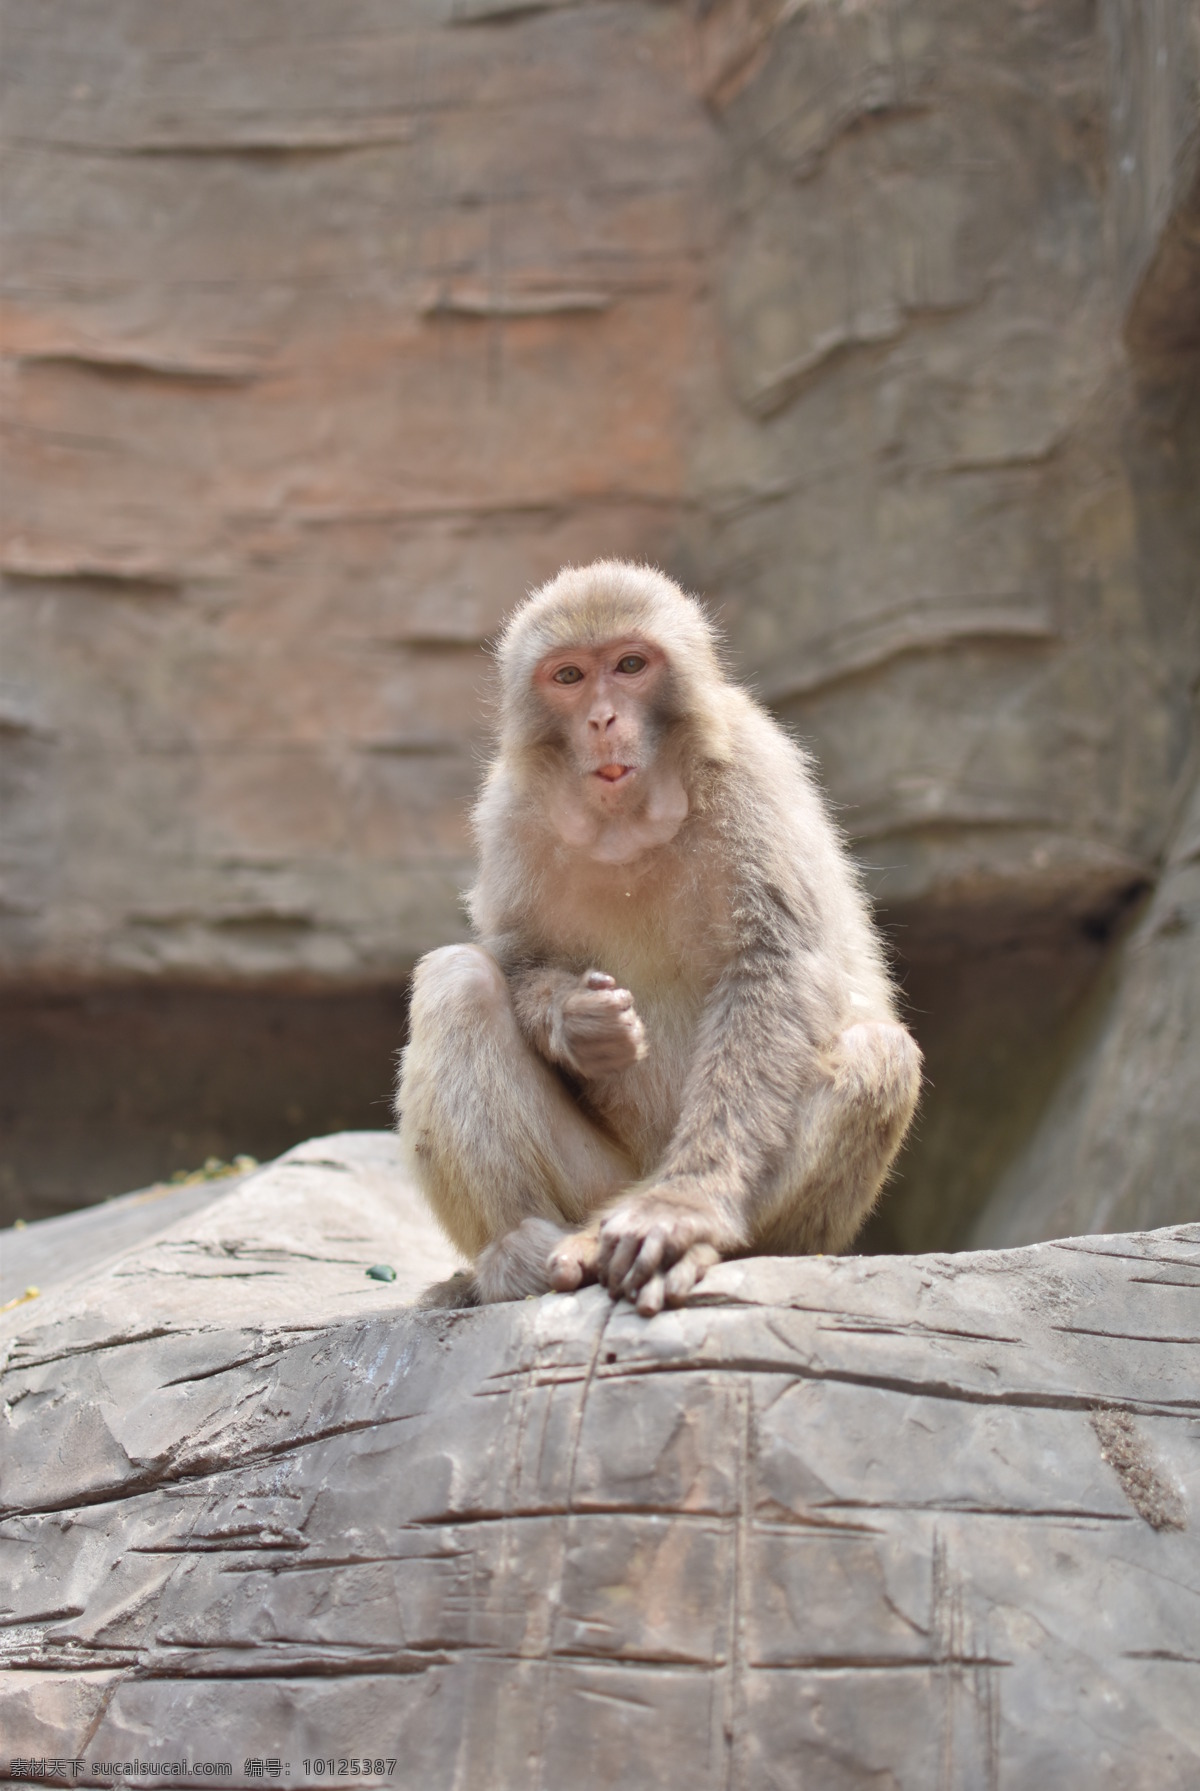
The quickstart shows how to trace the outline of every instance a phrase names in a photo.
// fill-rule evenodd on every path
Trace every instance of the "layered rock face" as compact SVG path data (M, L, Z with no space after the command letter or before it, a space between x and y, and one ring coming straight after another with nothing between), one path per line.
M891 927L932 1078L925 1121L875 1242L961 1242L1080 1045L1081 1016L1130 907L1157 879L1193 775L1200 458L1196 371L1195 4L927 0L520 5L483 0L159 8L149 0L10 3L5 10L4 510L0 709L6 762L0 962L10 988L151 988L168 1001L199 979L243 990L398 987L419 952L460 934L490 632L528 585L599 553L655 559L709 598L746 676L814 748ZM108 1035L79 1021L79 1063L96 1061ZM1154 1219L1193 1217L1179 1177Z
M700 294L715 211L717 136L685 80L683 15L648 4L539 11L511 25L504 7L238 4L169 17L149 3L93 7L85 31L74 9L14 9L7 31L8 225L5 663L23 780L13 797L2 961L19 973L370 979L405 974L419 951L462 930L458 891L469 869L466 812L476 780L484 638L531 583L570 559L669 554L685 498L691 369L712 364Z

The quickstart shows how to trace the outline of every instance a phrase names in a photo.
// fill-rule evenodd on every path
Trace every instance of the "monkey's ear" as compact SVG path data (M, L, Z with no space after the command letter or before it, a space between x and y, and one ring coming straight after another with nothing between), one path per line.
M467 1271L457 1271L454 1275L427 1288L414 1303L418 1310L461 1310L475 1307L482 1304L476 1275Z

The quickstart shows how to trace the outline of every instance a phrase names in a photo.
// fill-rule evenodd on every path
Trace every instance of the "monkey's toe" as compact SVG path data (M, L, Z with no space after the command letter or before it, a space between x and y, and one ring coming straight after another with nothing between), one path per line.
M555 1255L551 1255L548 1265L548 1273L551 1286L554 1291L565 1292L575 1292L582 1285L584 1277L582 1265L576 1260Z
M595 1227L568 1235L547 1256L547 1273L552 1290L562 1292L574 1292L586 1283L597 1279L597 1254L598 1240Z

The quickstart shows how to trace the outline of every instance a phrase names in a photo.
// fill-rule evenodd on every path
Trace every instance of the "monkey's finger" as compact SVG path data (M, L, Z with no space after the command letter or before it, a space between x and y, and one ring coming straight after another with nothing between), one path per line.
M661 1267L668 1248L667 1230L661 1225L654 1225L648 1232L632 1264L624 1277L620 1291L628 1298L633 1299L638 1288L649 1280Z
M602 1272L606 1270L614 1250L625 1234L628 1220L627 1210L624 1206L611 1212L600 1222L597 1240L597 1265Z
M620 1293L621 1286L629 1272L642 1244L642 1238L636 1232L623 1235L617 1241L604 1271L604 1277L615 1297Z
M696 1244L670 1269L665 1278L665 1299L667 1304L676 1305L683 1302L710 1267L720 1260L719 1252L709 1244Z
M653 1316L662 1310L664 1295L664 1277L657 1274L651 1277L639 1291L636 1302L636 1309L639 1315L646 1317Z
M688 1257L684 1257L672 1267L665 1277L664 1290L665 1302L670 1305L681 1304L691 1291L699 1276L699 1269Z
M591 970L586 974L585 981L587 987L593 989L612 989L616 987L615 979L606 973L596 970Z
M610 1020L614 1014L623 1014L632 1008L633 1002L630 992L612 985L588 991L590 998L582 1004L582 1012L596 1020Z

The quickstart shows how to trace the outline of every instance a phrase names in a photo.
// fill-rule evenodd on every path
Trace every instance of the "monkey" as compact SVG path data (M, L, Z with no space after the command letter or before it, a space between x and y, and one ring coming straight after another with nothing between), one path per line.
M845 1251L873 1206L918 1105L923 1059L903 1023L874 918L806 753L723 668L720 640L702 605L656 568L607 559L562 571L513 611L494 648L499 682L497 745L472 817L479 871L466 900L475 940L430 951L417 965L396 1101L401 1146L437 1220L474 1269L430 1294L431 1303L486 1303L599 1283L647 1317L684 1302L707 1270L726 1257Z

